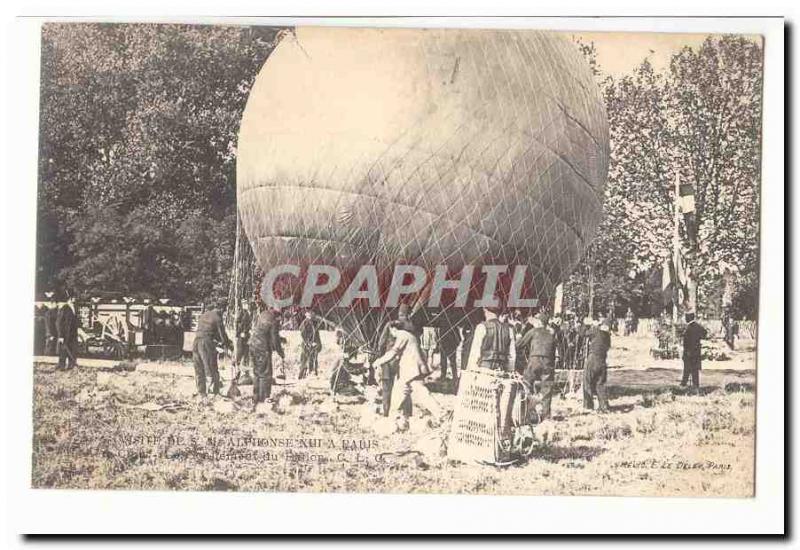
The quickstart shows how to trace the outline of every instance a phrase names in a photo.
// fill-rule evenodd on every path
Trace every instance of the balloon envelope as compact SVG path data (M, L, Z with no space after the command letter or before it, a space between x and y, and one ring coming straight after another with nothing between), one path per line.
M286 35L268 58L252 87L240 129L237 162L238 206L245 231L262 270L281 264L328 263L347 272L369 262L389 271L397 262L431 266L445 264L455 271L465 264L528 265L533 293L545 302L577 263L600 221L609 150L607 121L604 106L590 68L575 44L559 34L535 31L305 28Z

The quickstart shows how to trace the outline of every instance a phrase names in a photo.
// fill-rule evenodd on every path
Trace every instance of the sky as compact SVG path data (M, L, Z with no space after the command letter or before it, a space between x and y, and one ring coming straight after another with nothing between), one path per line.
M577 37L581 37L585 42L594 42L597 52L597 61L602 71L613 76L629 73L648 56L655 69L660 70L668 67L671 57L686 45L697 49L709 34L648 33L634 32L627 33L617 32L576 32L571 34ZM760 40L759 36L749 35L750 40Z

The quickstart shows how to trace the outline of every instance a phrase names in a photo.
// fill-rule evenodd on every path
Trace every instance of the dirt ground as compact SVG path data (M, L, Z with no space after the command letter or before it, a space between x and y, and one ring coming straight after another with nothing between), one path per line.
M306 382L275 387L272 409L256 414L251 409L247 385L239 399L215 398L205 405L194 400L190 364L129 371L82 367L72 372L54 372L52 364L34 364L34 425L32 486L46 488L281 491L594 495L752 496L754 489L755 351L752 342L741 341L729 360L703 364L701 395L689 395L676 387L680 377L678 361L657 361L648 356L651 338L616 337L609 362L610 414L585 411L578 396L557 397L554 401L554 420L536 426L537 447L528 461L504 468L447 462L444 452L447 427L429 428L425 417L414 417L409 432L393 434L394 424L375 415L370 405L351 399L336 404L328 393L326 372L336 353L327 346L320 359L322 374ZM454 400L448 384L431 383L430 387L441 404L452 409ZM291 338L286 380L291 382L297 366Z

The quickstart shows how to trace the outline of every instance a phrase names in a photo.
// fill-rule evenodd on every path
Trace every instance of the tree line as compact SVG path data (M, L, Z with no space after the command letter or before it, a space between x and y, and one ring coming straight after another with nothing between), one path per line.
M236 219L235 173L236 141L241 115L254 79L274 45L279 29L260 27L130 24L45 24L42 34L36 293L67 288L78 294L107 291L192 302L227 298L234 250Z
M692 184L695 203L693 224L680 223L680 246L685 264L697 282L697 309L715 317L720 314L726 269L733 274L730 290L734 315L755 319L758 310L762 49L760 43L739 35L710 36L697 48L685 47L672 56L668 67L657 71L647 57L629 74L618 76L606 75L598 64L594 44L575 40L592 67L602 91L609 120L611 153L604 205L604 219L583 260L564 286L566 306L582 313L588 312L590 296L594 312L606 313L610 308L632 308L640 315L656 315L663 306L661 287L662 266L672 251L676 177L681 184Z

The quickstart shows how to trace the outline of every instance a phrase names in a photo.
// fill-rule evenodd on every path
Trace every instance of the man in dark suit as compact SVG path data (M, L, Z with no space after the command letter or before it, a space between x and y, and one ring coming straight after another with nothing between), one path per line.
M311 311L306 311L299 328L302 340L301 360L301 364L298 378L303 379L309 374L318 374L318 355L321 348L321 344L320 333Z
M77 366L77 349L79 320L77 313L74 296L68 296L67 301L59 310L56 322L57 338L57 346L59 358L57 368L59 370L66 370L71 369Z
M683 362L684 366L682 380L680 386L685 387L691 377L692 387L699 392L699 373L701 369L701 341L707 337L707 331L695 319L695 313L687 313L686 316L687 325L683 337Z
M52 356L57 356L57 347L58 333L57 324L58 310L56 302L51 302L44 313L45 327L45 355Z
M236 337L236 359L235 364L240 368L245 367L249 367L250 363L250 356L249 341L252 324L252 318L249 303L243 299L235 321Z
M440 335L439 342L441 359L440 380L446 380L448 367L452 371L454 394L458 384L459 377L457 361L457 351L458 347L461 342L461 336L457 326L447 324L440 329Z
M207 392L206 378L210 377L212 381L211 394L219 394L220 382L217 359L217 351L216 347L218 343L229 350L233 347L224 328L222 314L225 308L224 304L220 303L213 308L201 314L197 323L197 329L193 347L193 359L198 395L204 397Z
M142 313L142 319L143 341L144 344L151 344L155 343L155 312L154 307L149 303L150 299L145 299L144 302L146 306Z
M588 349L585 361L583 384L584 409L594 409L594 394L598 396L599 412L608 412L608 400L606 388L607 376L607 356L611 345L610 322L603 320L598 327L587 332L588 344Z
M253 365L254 382L253 397L254 410L261 403L271 401L271 388L273 380L273 374L272 353L277 353L282 360L284 356L280 334L280 322L277 311L265 309L258 314L255 320L249 342L250 351Z
M533 328L526 333L529 341L527 354L528 358L527 364L523 377L529 388L533 392L536 379L541 381L542 407L541 419L545 420L551 418L551 406L555 381L555 365L556 343L553 329L548 326L547 316L543 313L539 313L534 319Z
M37 356L42 355L44 352L46 340L45 314L48 309L46 305L34 306L34 355Z

